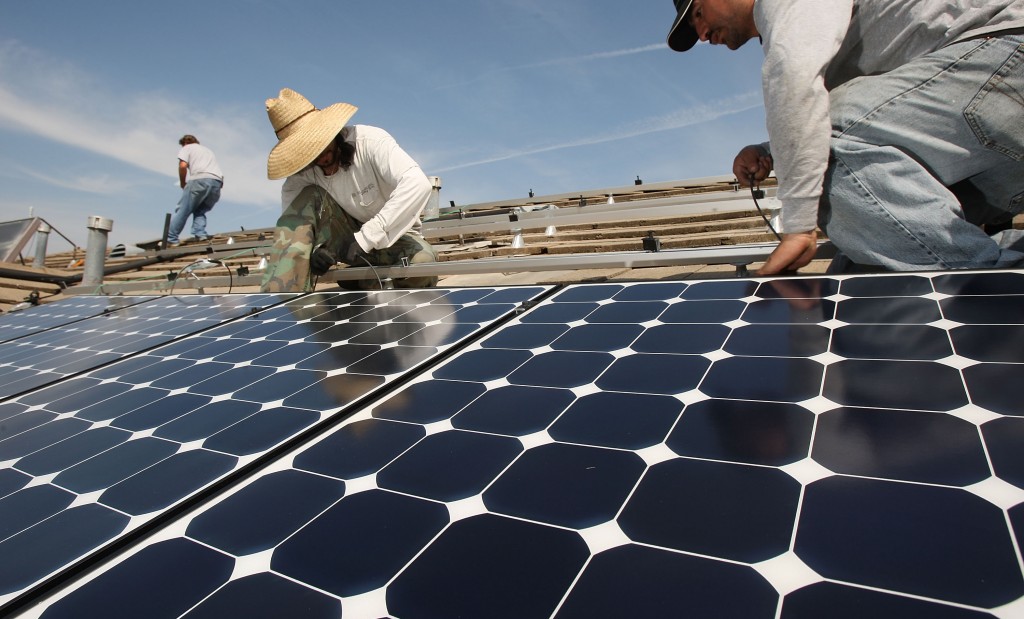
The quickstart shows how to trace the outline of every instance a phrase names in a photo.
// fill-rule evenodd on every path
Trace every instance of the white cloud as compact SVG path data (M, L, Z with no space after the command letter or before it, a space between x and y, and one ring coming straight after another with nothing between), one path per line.
M670 114L644 119L601 134L553 143L536 145L480 157L470 161L432 167L434 173L446 172L533 155L565 149L604 143L656 133L675 130L712 121L719 118L763 106L762 93L758 90L682 108Z

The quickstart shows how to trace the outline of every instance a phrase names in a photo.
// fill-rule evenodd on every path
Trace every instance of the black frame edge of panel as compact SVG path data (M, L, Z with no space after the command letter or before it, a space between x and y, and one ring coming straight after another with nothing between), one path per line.
M376 400L393 395L413 381L504 326L511 320L562 290L566 284L554 284L551 289L540 293L537 297L521 303L513 310L435 357L413 367L391 383L383 386L380 391L370 392L348 404L334 415L308 428L258 457L251 462L169 508L149 522L95 550L67 567L19 594L0 607L0 616L9 616L22 611L63 587L88 574L92 569L115 559L123 552L140 543L175 521L181 516L200 507L223 493L253 477L286 453L316 439L332 430ZM226 324L248 316L247 314L217 325ZM307 295L298 295L290 301Z

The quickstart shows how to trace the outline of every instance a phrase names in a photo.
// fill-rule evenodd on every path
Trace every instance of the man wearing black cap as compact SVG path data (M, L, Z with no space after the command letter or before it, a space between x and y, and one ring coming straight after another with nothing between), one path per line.
M782 204L782 240L760 271L767 275L804 266L814 257L818 225L851 261L895 271L1024 266L1024 231L1009 229L990 236L980 226L1001 227L1024 209L1024 0L674 0L677 16L668 38L669 47L682 53L701 40L735 49L759 36L765 53L762 77L769 143L742 148L732 169L742 184L756 183L775 170Z

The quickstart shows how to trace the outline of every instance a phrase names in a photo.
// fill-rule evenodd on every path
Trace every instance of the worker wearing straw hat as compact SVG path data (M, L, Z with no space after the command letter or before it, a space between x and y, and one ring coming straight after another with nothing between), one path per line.
M282 189L282 214L277 223L275 239L261 289L268 292L311 291L317 278L339 261L352 266L386 266L398 264L406 257L410 263L436 262L436 252L420 235L420 214L430 198L433 187L418 165L385 130L364 125L346 125L358 108L344 102L317 110L304 96L286 87L276 98L265 101L269 118L279 140L268 157L268 179L286 179ZM394 286L407 288L435 286L437 277L395 279ZM377 288L377 279L354 282L358 288Z

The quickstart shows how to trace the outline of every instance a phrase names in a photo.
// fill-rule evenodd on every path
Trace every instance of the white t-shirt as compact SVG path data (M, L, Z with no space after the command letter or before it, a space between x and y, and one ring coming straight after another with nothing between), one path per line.
M178 159L188 164L188 180L196 180L206 178L211 178L223 181L223 174L213 152L208 148L196 143L184 145L178 153Z
M349 214L363 225L354 237L365 252L389 247L406 232L420 230L420 213L429 201L432 185L417 163L401 148L390 134L379 128L363 125L350 125L342 130L345 141L355 145L354 161L348 170L340 169L330 176L325 176L317 165L312 165L286 179L282 188L282 210L288 207L304 188L310 185L316 185L326 189L330 196Z

